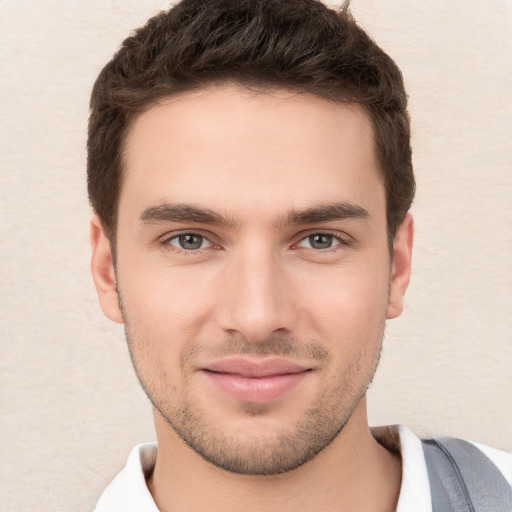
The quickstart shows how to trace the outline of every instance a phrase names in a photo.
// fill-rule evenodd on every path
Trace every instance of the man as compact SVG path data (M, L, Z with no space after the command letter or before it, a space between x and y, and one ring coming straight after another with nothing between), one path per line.
M96 511L221 510L436 511L441 494L436 483L442 473L427 463L434 447L453 460L450 443L424 445L406 427L373 429L368 426L365 397L379 360L385 322L402 313L402 300L409 282L414 224L408 211L415 193L405 92L398 67L355 23L346 10L334 11L315 0L185 0L167 12L160 13L127 39L99 76L92 93L88 151L88 186L95 215L91 223L92 270L101 306L108 318L124 324L131 356L139 381L153 405L158 443L135 447L125 469L103 493ZM462 467L460 491L468 504L488 492L487 510L496 510L495 501L508 505L512 463L509 453L467 444L479 454L472 458L502 487L475 487Z

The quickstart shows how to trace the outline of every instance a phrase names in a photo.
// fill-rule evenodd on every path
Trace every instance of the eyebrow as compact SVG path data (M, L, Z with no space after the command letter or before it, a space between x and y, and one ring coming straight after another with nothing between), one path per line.
M212 210L188 204L165 203L144 209L139 218L145 224L155 224L169 222L181 222L203 224L233 228L239 224L233 219L222 215ZM355 219L366 219L370 216L368 211L362 207L348 202L332 203L324 204L300 210L293 209L274 222L275 227L280 227L288 225L315 224L336 220Z
M181 204L165 203L160 205L146 208L140 215L140 220L146 224L150 224L168 222L190 222L200 224L205 224L226 227L234 227L236 222L209 209L194 206L186 204Z
M366 219L370 217L369 212L364 208L349 202L340 202L336 203L320 204L320 205L302 210L293 210L288 213L283 221L279 221L278 224L314 224L337 220L354 219Z

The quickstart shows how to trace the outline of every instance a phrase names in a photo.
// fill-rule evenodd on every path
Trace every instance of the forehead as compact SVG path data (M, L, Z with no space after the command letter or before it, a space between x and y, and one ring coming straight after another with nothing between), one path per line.
M286 91L255 93L232 86L224 86L190 93L161 101L136 119L127 137L124 156L124 183L120 199L120 216L124 208L136 212L162 201L191 203L241 216L264 212L271 213L279 209L308 207L313 203L347 201L366 207L373 201L384 207L384 191L375 155L371 121L366 113L357 105L335 103L307 94L296 94Z

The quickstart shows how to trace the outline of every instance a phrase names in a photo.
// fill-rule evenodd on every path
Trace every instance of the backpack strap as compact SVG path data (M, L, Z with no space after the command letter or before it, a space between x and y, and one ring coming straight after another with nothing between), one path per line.
M433 512L512 512L512 488L497 467L484 453L471 443L460 439L452 438L422 440L427 467L431 490Z

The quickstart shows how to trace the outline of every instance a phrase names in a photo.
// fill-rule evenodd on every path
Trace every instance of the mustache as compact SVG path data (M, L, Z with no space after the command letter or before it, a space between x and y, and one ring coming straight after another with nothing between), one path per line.
M235 356L254 356L259 357L278 356L295 357L301 359L320 361L326 361L330 359L330 354L322 345L316 342L307 342L299 341L297 338L287 335L275 333L265 339L260 341L254 342L249 341L242 335L235 335L215 344L211 344L197 343L187 348L183 353L181 358L183 363L199 356L207 356L215 358L219 358Z

